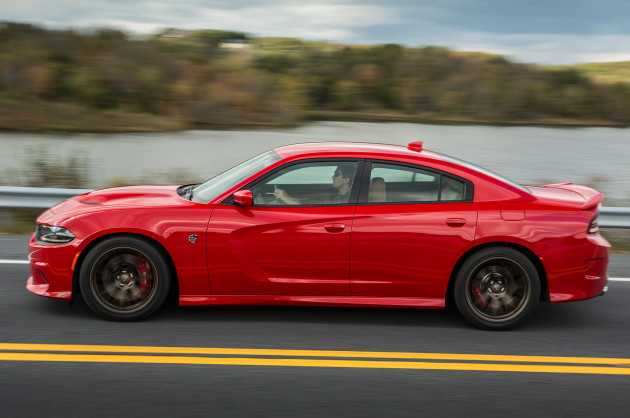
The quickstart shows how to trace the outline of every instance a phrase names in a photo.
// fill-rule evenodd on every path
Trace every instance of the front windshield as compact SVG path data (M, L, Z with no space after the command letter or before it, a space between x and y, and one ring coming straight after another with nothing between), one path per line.
M443 154L439 154L444 160L469 168L482 173L506 183L527 193L531 193L531 191L525 187L515 182L504 177L489 170L471 163L452 157Z
M281 157L273 151L268 151L253 158L205 182L194 188L192 201L202 203L206 203L212 200L230 188L281 159Z

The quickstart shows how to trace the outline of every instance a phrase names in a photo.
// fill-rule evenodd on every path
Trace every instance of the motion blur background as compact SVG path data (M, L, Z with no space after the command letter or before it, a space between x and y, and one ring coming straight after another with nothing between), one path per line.
M389 1L324 0L310 5L281 0L228 2L220 1L95 1L61 0L51 4L30 0L0 4L0 115L0 184L13 186L97 188L128 184L200 182L268 148L290 143L310 141L368 141L404 144L421 139L427 148L478 163L526 185L568 181L592 186L606 193L605 206L630 206L629 130L630 113L630 3L619 1ZM38 211L1 212L0 230L29 232ZM621 234L612 238L620 249L628 237Z

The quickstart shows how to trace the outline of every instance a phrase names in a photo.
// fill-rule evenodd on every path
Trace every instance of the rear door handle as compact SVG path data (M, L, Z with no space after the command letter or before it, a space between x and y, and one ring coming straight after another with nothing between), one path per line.
M327 231L332 232L340 232L344 230L346 225L338 223L333 223L331 224L327 224L324 226Z
M462 218L447 218L445 222L446 222L446 224L450 226L457 227L462 226L466 224L466 219Z

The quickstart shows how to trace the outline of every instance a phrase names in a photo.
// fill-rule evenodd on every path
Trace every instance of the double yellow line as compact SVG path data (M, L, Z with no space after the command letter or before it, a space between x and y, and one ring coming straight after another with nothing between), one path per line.
M614 358L492 355L427 353L340 351L251 349L217 348L119 346L87 345L27 344L0 343L0 361L80 362L223 365L361 368L483 371L558 373L600 374L630 375L630 359Z

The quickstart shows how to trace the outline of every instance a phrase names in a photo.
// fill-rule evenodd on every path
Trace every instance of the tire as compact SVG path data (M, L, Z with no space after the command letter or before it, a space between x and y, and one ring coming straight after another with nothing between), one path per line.
M161 252L149 242L133 237L113 237L97 244L87 255L81 266L79 282L81 293L86 303L94 313L105 319L115 321L136 321L144 319L155 313L164 303L170 290L171 274L168 265Z
M474 254L464 262L456 277L454 285L454 297L457 308L463 317L471 324L482 329L495 330L506 330L521 324L535 311L540 295L540 278L534 265L525 255L515 249L504 247L491 247Z

